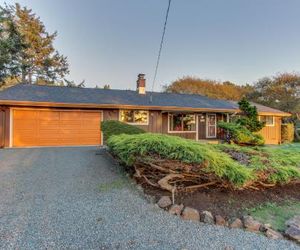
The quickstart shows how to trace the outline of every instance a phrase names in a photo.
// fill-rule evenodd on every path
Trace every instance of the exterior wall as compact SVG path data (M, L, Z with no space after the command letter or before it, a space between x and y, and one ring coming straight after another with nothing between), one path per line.
M144 130L148 132L155 133L162 133L162 116L161 111L149 111L149 121L148 125L133 125L139 127ZM119 120L119 110L115 109L104 109L103 112L103 120Z
M223 129L217 127L217 139L225 139L225 133ZM217 114L217 123L221 121L226 121L226 114L218 113Z
M275 121L275 122L274 126L265 126L259 133L264 137L266 145L267 144L280 144L281 142L281 123L282 118L280 117L274 117Z
M197 126L197 132L168 132L168 113L166 112L151 110L149 113L149 125L137 125L141 128L148 132L157 133L161 133L170 135L175 136L179 136L187 139L191 139L195 140L200 139L206 139L206 113L200 113L196 113ZM10 107L2 107L0 110L0 147L10 147ZM281 144L281 117L275 117L275 125L273 126L264 127L260 133L265 138L266 144ZM103 109L103 120L119 120L119 109ZM226 114L216 113L217 117L217 122L221 120L226 121ZM224 139L224 133L221 129L217 128L217 139ZM204 114L204 121L200 119L200 114Z
M0 148L5 147L9 147L10 145L10 108L6 107L0 107Z
M103 118L104 122L106 120L118 120L119 118L119 111L114 109L106 109L104 110L103 111Z
M5 139L5 111L0 109L0 148L4 147Z

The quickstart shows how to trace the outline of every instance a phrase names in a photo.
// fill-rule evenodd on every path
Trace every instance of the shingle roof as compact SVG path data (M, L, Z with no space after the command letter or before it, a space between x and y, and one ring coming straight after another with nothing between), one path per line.
M24 84L20 84L0 92L0 104L4 100L39 102L66 103L83 104L110 104L127 105L152 106L190 108L217 109L236 109L236 105L228 101L212 99L204 96L183 94L165 93L153 92L152 97L152 102L150 102L150 97L151 93L147 92L145 95L139 94L135 91L127 90L115 90L105 89L85 88L69 87L51 86Z
M260 112L271 113L285 114L289 114L287 113L277 109L272 108L259 104L251 102L252 105L256 106L258 111Z
M259 113L270 113L270 114L272 113L280 115L289 116L289 113L284 112L280 110L269 107L259 104L252 102L250 102L250 104L256 106L257 109ZM235 105L238 109L238 102L234 101L230 101Z
M128 105L149 107L152 106L166 107L191 108L207 109L226 110L238 111L238 106L236 102L214 99L199 95L198 95L152 92L152 103L150 99L151 92L148 92L144 95L138 94L137 91L127 90L117 90L105 89L87 88L67 87L24 84L19 84L0 92L0 105L2 101L48 102L55 103L78 104L92 104L99 105L103 104L110 105ZM284 115L288 113L261 105L255 104L257 107L259 112L274 113L278 113L280 115Z

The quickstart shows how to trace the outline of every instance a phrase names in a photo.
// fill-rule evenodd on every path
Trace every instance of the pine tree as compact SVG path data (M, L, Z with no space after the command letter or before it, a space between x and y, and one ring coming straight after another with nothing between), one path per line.
M32 12L32 10L25 7L22 8L19 4L14 5L9 7L15 12L14 19L15 25L22 36L27 46L21 59L22 71L22 81L31 83L38 82L43 82L52 84L63 79L65 75L69 73L68 67L67 58L59 54L59 52L55 50L53 43L58 33L48 34L43 23L38 16Z
M25 44L21 35L18 31L13 19L13 16L11 10L8 6L2 7L0 5L0 88L2 88L6 82L12 83L19 80L18 76L20 75L22 66L20 60L24 55L23 51L27 48L26 44Z
M240 111L242 116L241 117L237 119L237 123L245 127L250 131L253 132L257 132L261 130L264 126L264 123L259 121L258 116L258 112L256 106L252 106L246 98L244 97L238 102Z

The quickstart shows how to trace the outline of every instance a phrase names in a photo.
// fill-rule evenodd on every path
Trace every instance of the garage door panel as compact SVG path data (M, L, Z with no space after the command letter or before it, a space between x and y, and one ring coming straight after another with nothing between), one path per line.
M59 121L39 121L38 126L40 131L41 130L57 130L57 128L58 128L60 124Z
M14 142L18 144L20 146L36 146L36 140L33 140L33 139L32 135L21 135L23 136L18 136L14 137Z
M37 111L25 110L14 110L14 119L23 119L21 120L26 119L26 120L28 119L35 120L37 117Z
M61 137L59 133L58 134L57 130L53 129L42 129L44 130L39 130L37 136L40 138L45 138L43 139L51 138L55 138L59 139Z
M49 111L40 111L38 114L39 117L37 118L41 121L51 121L55 120L59 121L60 117L60 113L59 112Z
M100 120L100 114L94 113L83 113L81 118L83 119L81 120L95 121L99 122Z
M84 131L80 130L82 131L78 131L78 133L80 136L93 137L101 135L99 134L101 133L97 130L92 130Z
M77 120L81 118L81 113L79 112L61 112L60 115L60 120Z
M68 121L64 120L66 121L61 121L60 124L60 129L63 130L74 130L81 129L82 125L80 120L72 120Z
M60 146L83 145L99 145L101 142L101 132L100 130L101 114L96 112L74 111L65 111L25 110L14 110L13 115L13 146Z
M32 130L36 128L37 124L36 120L15 120L14 127L15 130L29 129Z

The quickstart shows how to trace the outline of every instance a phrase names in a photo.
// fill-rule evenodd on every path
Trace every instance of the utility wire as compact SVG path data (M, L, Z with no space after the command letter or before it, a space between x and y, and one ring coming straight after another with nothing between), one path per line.
M164 41L165 34L168 20L169 12L171 4L171 0L168 0L168 6L167 10L164 24L163 31L160 44L157 60L154 75L152 85L151 93L150 98L150 102L152 102L152 97L156 80L157 76L158 69L161 55L161 53Z

